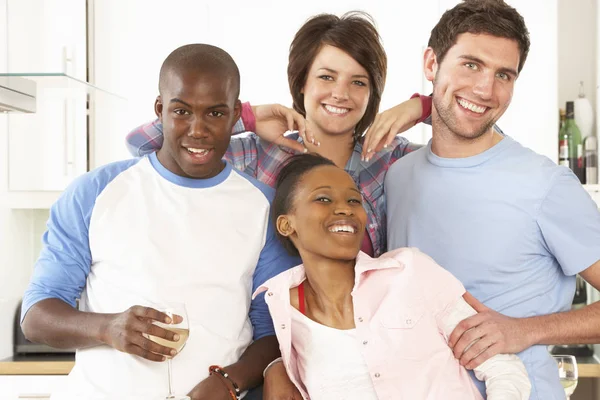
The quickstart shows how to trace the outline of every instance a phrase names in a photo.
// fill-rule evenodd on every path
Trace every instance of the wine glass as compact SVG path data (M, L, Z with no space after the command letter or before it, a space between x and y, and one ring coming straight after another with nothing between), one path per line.
M151 335L145 334L148 339L158 344L175 349L178 355L184 347L189 336L189 328L187 311L184 303L172 303L170 302L153 307L171 317L172 324L168 324L157 321L152 322L156 325L180 335L177 341L171 341ZM172 356L166 356L168 368L168 388L169 392L165 399L172 400L191 400L187 395L176 395L173 393L172 376Z
M576 388L578 381L578 372L577 363L575 357L571 355L553 355L554 359L558 365L559 372L559 376L560 380L568 400L572 394L573 394Z

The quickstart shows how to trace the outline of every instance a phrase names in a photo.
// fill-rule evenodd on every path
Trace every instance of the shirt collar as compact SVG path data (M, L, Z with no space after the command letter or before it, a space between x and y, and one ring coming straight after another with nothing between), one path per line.
M289 292L289 289L298 286L306 277L304 266L302 264L281 273L273 278L270 279L258 288L253 295L253 298L262 292L267 291L280 294L285 292ZM400 261L392 257L387 257L384 255L378 258L373 258L361 251L360 251L356 258L355 275L355 289L364 280L368 272L376 270L381 270L395 268L399 268L404 269L405 265Z

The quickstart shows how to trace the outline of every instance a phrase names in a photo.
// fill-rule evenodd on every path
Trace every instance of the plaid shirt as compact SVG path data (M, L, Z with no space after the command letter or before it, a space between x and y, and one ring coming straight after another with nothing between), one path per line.
M367 231L373 247L375 258L387 251L386 227L386 205L383 185L386 172L391 164L401 157L422 146L411 143L404 137L396 136L391 145L372 156L369 162L361 162L362 144L357 142L350 158L345 167L345 171L350 174L361 191L368 218L367 225ZM256 178L269 186L274 187L278 173L284 161L297 152L262 140L254 132L247 135L233 136L224 158L236 168ZM161 148L163 141L162 124L156 120L139 127L129 133L126 140L129 152L135 156L142 156L157 150ZM234 127L234 133L240 133L245 132L244 122L240 119ZM302 143L302 139L297 133L287 136Z

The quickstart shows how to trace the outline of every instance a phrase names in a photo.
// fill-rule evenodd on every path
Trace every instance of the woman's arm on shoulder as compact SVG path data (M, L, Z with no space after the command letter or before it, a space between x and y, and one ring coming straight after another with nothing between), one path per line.
M362 158L368 161L374 153L379 151L389 146L397 135L409 129L419 122L422 122L431 115L432 100L431 97L418 94L414 94L410 99L396 106L378 114L366 133L363 148Z

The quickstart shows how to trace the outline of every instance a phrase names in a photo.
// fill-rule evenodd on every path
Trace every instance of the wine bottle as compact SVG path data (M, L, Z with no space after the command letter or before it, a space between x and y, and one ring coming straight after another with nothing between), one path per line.
M593 108L589 99L585 95L584 86L583 88L583 83L581 80L579 87L579 93L578 97L574 102L574 116L575 122L579 128L583 139L593 134L594 114Z
M585 172L586 184L598 184L598 149L597 138L594 136L589 136L584 139L584 156Z
M569 144L571 140L570 135L567 131L564 131L564 127L566 119L566 113L564 109L559 109L559 134L558 141L559 145L558 158L558 164L566 167L570 169L569 152Z
M566 117L565 122L559 133L559 164L566 166L566 162L560 162L560 161L564 159L565 151L568 151L568 166L575 174L579 179L581 183L585 183L585 171L583 157L583 145L580 131L575 122L574 117L574 102L569 100L566 104Z

